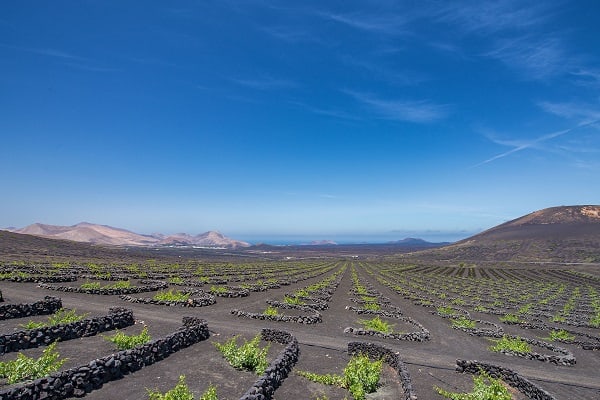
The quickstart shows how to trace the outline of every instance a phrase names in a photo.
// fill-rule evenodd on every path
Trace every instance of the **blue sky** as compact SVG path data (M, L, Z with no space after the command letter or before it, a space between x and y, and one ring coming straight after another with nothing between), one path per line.
M229 236L254 241L282 239L392 240L414 235L432 240L455 240L535 210L555 205L598 204L600 183L600 33L596 18L600 13L599 2L443 1L232 1L119 2L78 0L49 2L3 2L0 8L0 156L4 163L0 173L0 226L24 226L34 222L64 225L87 221L126 228L140 233L220 230Z

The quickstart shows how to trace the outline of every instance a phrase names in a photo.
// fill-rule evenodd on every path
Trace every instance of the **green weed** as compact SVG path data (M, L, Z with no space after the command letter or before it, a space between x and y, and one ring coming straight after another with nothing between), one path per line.
M25 324L21 324L20 326L26 329L38 329L44 327L49 327L61 324L66 324L76 322L81 320L85 318L89 315L88 313L82 314L76 314L76 310L74 309L69 310L64 308L60 308L55 314L49 316L46 322L40 322L30 321Z
M60 369L67 359L60 359L59 353L55 351L56 341L44 349L40 357L36 359L31 358L19 353L16 360L4 362L0 362L0 377L7 379L7 383L10 384L27 380L31 380L43 377Z
M264 315L271 316L276 316L280 315L277 308L269 305L265 310L263 313Z
M378 316L377 316L369 320L359 320L359 322L365 329L380 332L387 334L391 334L393 331L393 325L383 320Z
M453 319L452 320L452 327L457 328L475 328L476 324L476 322L470 319L463 316L461 316L461 317Z
M564 341L573 341L575 338L575 336L562 329L558 330L552 330L549 335L548 340L553 341L557 340Z
M512 338L505 335L499 340L493 340L496 344L490 347L490 351L499 352L503 350L512 351L522 353L529 353L532 351L531 347L527 342L522 339L518 338Z
M105 339L115 344L118 350L122 350L131 349L144 344L151 340L151 336L149 335L147 327L144 327L141 333L137 335L128 335L120 331L118 331L112 336L105 337Z
M355 400L365 400L366 394L375 392L379 383L383 362L382 360L375 361L371 361L368 356L360 354L352 357L344 369L343 375L329 374L317 374L306 371L297 371L297 374L315 382L328 385L337 386L348 389Z
M223 343L215 343L216 348L220 351L225 358L234 368L252 371L259 375L261 375L266 369L268 365L266 356L270 347L270 343L261 349L259 346L260 338L259 334L249 341L245 340L243 345L237 346L237 340L238 336L235 336Z
M159 301L182 302L189 300L191 294L176 290L170 289L167 291L160 291L154 295L154 299Z
M148 394L149 400L194 400L194 397L192 393L185 382L185 376L180 374L179 380L175 387L163 394L158 391L154 391L148 390Z
M473 377L474 384L473 391L469 393L458 393L450 392L438 387L434 387L437 393L446 398L453 400L511 400L511 395L506 387L500 379L493 378L483 371L481 371L479 375Z
M506 314L498 319L503 322L514 323L521 323L522 321L518 315L512 314L508 313L510 314Z
M305 302L296 296L291 296L285 295L283 301L284 303L292 305L302 305L306 304Z

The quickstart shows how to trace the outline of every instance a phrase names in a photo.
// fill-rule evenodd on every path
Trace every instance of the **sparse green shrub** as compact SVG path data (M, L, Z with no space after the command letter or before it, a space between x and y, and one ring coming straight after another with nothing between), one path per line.
M174 284L183 284L184 281L182 277L176 276L172 277L171 276L168 280L169 283Z
M548 340L553 341L557 340L562 341L567 341L567 342L575 340L575 336L571 334L570 334L565 330L561 329L559 330L552 330L549 335Z
M327 385L334 386L344 387L344 380L343 376L334 374L318 374L307 371L298 370L300 371L296 371L297 374L308 379L313 382Z
M517 337L513 338L504 335L501 339L491 340L497 344L490 347L490 351L499 352L504 350L508 351L512 351L520 353L529 353L532 351L531 346L527 342L522 339Z
M88 313L82 314L77 314L75 309L68 310L70 309L60 308L56 313L49 316L46 322L40 322L30 321L24 324L21 324L21 327L28 329L37 329L48 326L48 327L57 325L62 324L66 324L76 322L81 320L85 318L89 315Z
M199 400L218 400L216 386L213 385L209 385L209 387L201 396Z
M365 400L366 394L375 392L379 383L383 362L383 360L371 361L367 355L360 354L352 357L345 368L342 376L334 374L317 374L306 371L297 371L297 374L315 382L328 385L337 386L348 389L355 400Z
M219 286L213 285L212 287L211 285L210 292L213 294L223 294L228 292L228 289L224 286Z
M456 311L453 307L449 306L439 306L441 307L437 307L436 310L439 314L444 315L453 315L457 312Z
M101 286L99 282L87 282L80 285L80 288L86 290L100 289Z
M500 321L510 323L521 323L522 321L518 315L508 313L498 319L500 319Z
M475 328L476 324L476 322L470 319L463 316L461 316L461 317L453 319L452 320L452 327L457 328Z
M220 351L225 358L234 368L247 370L255 372L258 375L262 375L268 366L267 358L266 357L271 344L269 344L262 348L259 347L260 335L258 335L249 341L245 340L243 344L239 346L237 344L237 340L238 336L235 336L223 343L215 343L216 348Z
M144 344L151 340L151 336L149 335L147 327L144 327L141 333L137 335L128 335L122 332L117 330L115 334L111 336L105 337L105 339L115 344L118 350L122 350L131 349Z
M104 286L103 288L108 289L126 289L131 287L131 282L128 280L124 280L122 281L118 281L112 284Z
M351 393L355 400L360 400L364 399L366 394L375 392L380 379L383 361L381 360L371 362L367 355L359 355L351 358L347 366L344 370L344 380L345 386Z
M465 301L463 299L459 298L456 298L452 300L451 303L455 305L459 305L460 306L465 304Z
M363 306L364 309L367 310L377 311L381 309L381 307L376 303L365 303Z
M31 277L31 274L20 271L13 271L15 272L10 272L0 273L0 280L10 279L15 278L20 278L22 279L26 278Z
M16 360L4 362L0 362L0 377L7 379L7 383L11 384L27 380L31 380L43 377L60 369L67 359L60 359L59 353L55 351L56 341L44 349L40 357L36 359L30 358L19 352Z
M553 321L551 322L565 322L566 320L566 318L564 316L560 315L555 315L557 316L553 316L551 320Z
M170 289L167 291L160 291L154 295L154 299L159 301L182 302L189 300L191 294L184 292L178 290Z
M483 371L481 371L480 374L473 377L474 384L473 391L469 393L458 393L450 392L439 387L434 387L437 393L446 398L454 400L511 400L511 396L507 388L500 379L493 378Z
M185 376L180 374L179 380L175 387L163 394L158 391L154 391L148 390L148 394L149 400L194 400L194 397L192 393L185 382Z
M369 320L359 320L359 322L365 329L380 332L387 334L391 334L393 331L393 325L386 321L382 320L379 316L375 316L375 317Z
M278 316L279 314L279 312L277 308L269 305L265 310L263 313L264 315L271 316Z
M291 296L285 295L283 301L284 303L292 305L302 305L306 304L305 302L296 296Z

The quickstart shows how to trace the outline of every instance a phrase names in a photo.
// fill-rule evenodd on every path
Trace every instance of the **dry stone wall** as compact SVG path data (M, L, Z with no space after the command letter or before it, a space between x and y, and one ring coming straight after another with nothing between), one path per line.
M0 400L38 400L49 399L58 400L73 397L82 397L87 393L102 387L104 383L121 378L128 374L155 363L182 349L207 339L210 334L205 320L192 317L184 317L183 326L175 332L163 338L158 339L130 350L126 350L93 360L87 364L56 373L44 378L0 391Z
M60 298L45 296L44 299L33 303L7 304L0 306L0 320L27 317L37 315L47 315L52 314L62 308L62 302Z
M490 364L479 362L475 360L463 360L459 359L456 361L457 365L457 371L462 373L467 372L473 374L478 374L482 370L492 377L501 379L508 384L527 396L529 399L538 400L556 400L553 396L516 372L507 368Z
M111 308L108 315L84 319L73 323L50 326L29 330L22 330L8 334L0 335L0 354L18 351L25 349L48 345L56 341L64 341L84 337L92 336L102 332L119 328L124 328L134 324L133 311L121 308Z
M299 354L299 347L297 339L288 332L264 328L261 334L263 340L276 342L287 345L265 371L265 372L254 384L239 400L268 400L272 398L275 391L289 374L298 360Z

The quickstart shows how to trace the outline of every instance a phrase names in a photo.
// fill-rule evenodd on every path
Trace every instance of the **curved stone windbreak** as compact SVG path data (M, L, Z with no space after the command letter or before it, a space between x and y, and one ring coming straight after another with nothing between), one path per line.
M376 336L381 338L390 339L421 342L430 340L430 332L421 324L412 318L399 315L393 317L400 321L408 323L418 328L420 330L416 332L400 333L387 333L360 328L348 327L344 329L344 333L348 333L360 336Z
M127 288L107 288L85 289L80 288L82 287L62 286L58 286L41 283L38 286L45 289L66 292L70 292L103 295L125 295L145 292L156 291L167 288L168 284L164 282L153 282L142 286L135 286Z
M491 328L478 327L472 328L458 326L452 325L453 329L459 330L469 334L469 335L482 337L502 337L504 334L503 328L497 324L489 321L481 320L472 320L477 324L491 326Z
M430 333L425 328L423 332L397 333L393 333L389 334L372 330L367 330L359 328L348 327L344 329L344 333L348 333L353 334L359 336L374 336L386 339L390 339L410 341L415 341L420 342L430 340Z
M523 377L513 370L503 367L485 363L482 363L475 360L463 360L459 359L456 361L457 365L457 371L462 373L467 372L473 374L478 374L482 370L492 377L498 379L498 378L502 380L512 387L518 390L529 398L537 400L557 400L553 396L527 379Z
M275 342L287 345L273 362L269 366L264 373L244 395L239 400L267 400L272 399L275 390L282 384L283 380L287 377L298 360L299 354L299 347L297 339L292 335L287 332L278 330L264 328L261 333L262 340Z
M283 309L294 309L311 312L316 311L322 311L328 309L328 303L319 304L315 303L311 304L291 304L274 300L266 300L266 303L275 307Z
M576 357L569 351L561 347L542 341L535 339L510 335L505 336L512 339L520 339L532 345L548 349L559 354L540 354L536 352L519 352L507 350L502 350L501 353L509 355L522 357L528 359L541 361L561 365L571 366L576 364Z
M214 295L219 297L230 298L246 297L249 296L250 291L246 289L244 289L226 286L224 290L211 291L210 293Z
M314 324L322 322L322 317L320 313L314 310L315 314L311 315L302 316L296 315L266 315L261 313L257 313L247 312L240 310L236 309L232 309L230 314L240 317L244 317L254 319L264 320L268 320L280 322L293 322L307 324Z
M101 388L104 383L122 378L128 374L155 363L182 349L207 339L210 335L206 321L199 318L189 317L183 317L183 326L173 333L165 337L154 340L130 350L124 350L92 361L87 364L69 369L37 380L0 391L0 400L36 400L51 399L58 400L73 397L81 397L94 390Z
M358 314L363 314L378 315L390 318L394 318L399 319L403 317L403 314L400 312L391 312L383 310L373 310L361 308L359 308L351 306L347 306L346 309L354 312Z
M207 295L203 297L191 298L185 301L170 301L156 300L152 298L136 298L131 296L125 295L121 295L119 299L133 303L153 304L160 305L170 306L189 307L200 307L212 305L216 303L215 297L211 295Z
M92 336L102 332L125 327L130 326L134 324L133 311L122 308L111 308L108 315L97 317L88 318L68 324L62 324L29 330L23 330L8 334L0 335L0 354L48 345L56 341L64 341L84 337Z
M27 317L37 315L47 315L52 314L62 308L62 302L60 298L49 296L45 296L44 299L33 303L7 304L0 306L0 320Z
M399 377L404 393L404 400L416 400L417 397L416 393L412 387L412 383L409 371L404 363L396 353L390 349L376 344L364 342L350 342L348 345L348 351L349 355L362 354L366 355L370 358L376 360L382 359L396 371Z
M20 283L39 283L44 282L49 283L72 282L77 280L77 277L72 275L46 275L42 276L15 276L3 278L0 278L0 280L3 280Z

